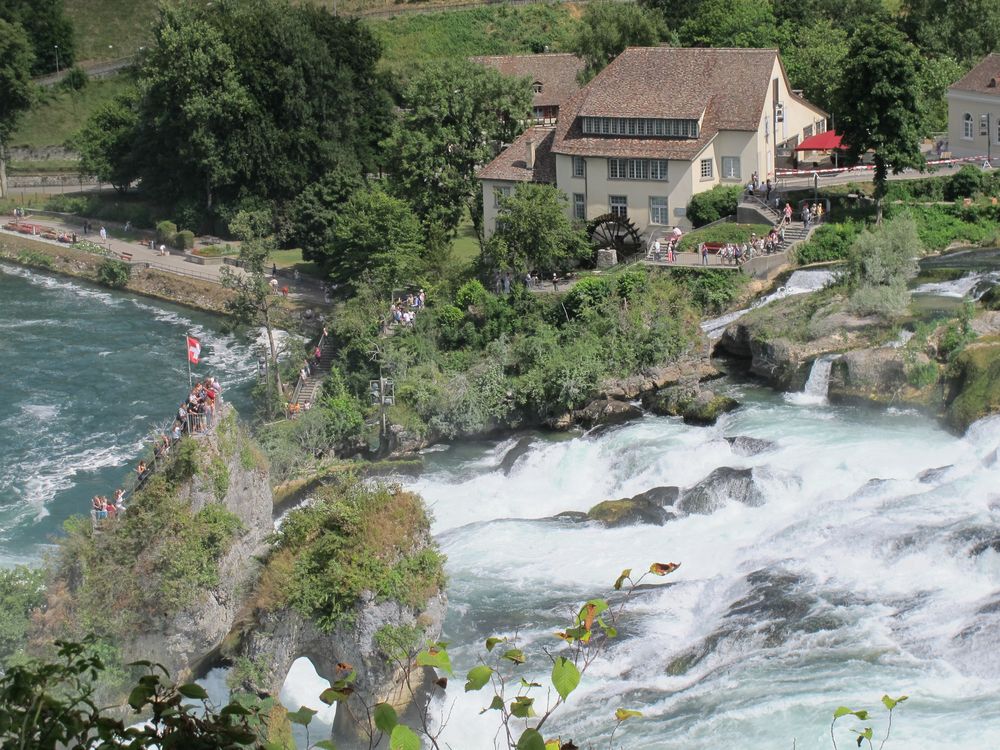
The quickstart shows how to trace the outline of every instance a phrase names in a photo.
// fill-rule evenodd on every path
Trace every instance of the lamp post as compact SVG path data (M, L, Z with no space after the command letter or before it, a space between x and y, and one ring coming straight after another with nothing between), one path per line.
M56 60L56 72L58 75L60 71L59 54L59 45L54 45L55 54Z

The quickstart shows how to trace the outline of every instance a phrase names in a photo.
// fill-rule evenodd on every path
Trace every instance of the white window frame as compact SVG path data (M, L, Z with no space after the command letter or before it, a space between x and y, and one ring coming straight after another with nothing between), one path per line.
M709 158L700 160L700 180L705 181L714 179L714 160Z
M737 156L721 156L721 179L738 181L742 181L741 170L741 159ZM731 168L735 165L735 170Z
M985 113L980 113L980 127L979 136L984 136L989 137L989 115Z
M663 181L665 182L669 180L668 160L664 159L654 159L649 161L649 179L655 181Z
M575 178L585 178L585 159L581 156L572 156L572 176Z
M626 179L627 169L627 162L628 160L620 158L608 158L608 180L622 180Z
M573 215L575 220L586 220L586 201L584 193L573 193Z
M619 216L623 218L628 218L628 205L627 196L623 195L609 195L609 213Z
M974 126L973 117L970 112L963 112L963 139L968 140L973 140Z
M649 223L659 225L669 225L669 221L670 217L669 212L668 199L663 196L650 196L649 201ZM662 201L662 205L658 205L654 207L654 201Z

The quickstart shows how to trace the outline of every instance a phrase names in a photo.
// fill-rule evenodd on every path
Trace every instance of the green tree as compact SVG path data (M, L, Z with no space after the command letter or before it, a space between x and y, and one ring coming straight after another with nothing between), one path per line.
M122 288L126 286L130 278L131 272L131 266L127 263L123 261L111 258L106 258L99 267L97 273L97 279L100 283L112 288Z
M914 43L924 52L954 57L967 66L973 64L986 54L1000 49L1000 4L990 0L904 0L900 12L900 25Z
M302 248L304 259L322 263L333 240L333 229L338 211L351 195L363 185L360 165L352 154L345 154L327 174L307 187L290 205L288 211L288 225L284 235L285 243Z
M80 173L94 176L103 182L109 182L120 192L124 193L132 182L139 176L134 157L136 147L135 140L138 118L134 97L122 96L105 105L89 118L83 127L72 139L73 144L80 154Z
M775 45L778 38L777 24L769 0L703 0L698 6L696 13L683 24L679 31L680 41L687 46L761 48Z
M636 4L624 4L607 0L600 0L586 4L575 38L572 44L572 51L586 62L584 77L590 79L599 72L629 46L655 46L668 37L667 27L659 13Z
M924 53L918 72L919 91L921 98L921 109L926 115L924 134L947 131L948 127L948 106L946 95L948 88L964 74L965 70L954 58L947 56L934 56Z
M332 279L356 285L367 276L385 293L390 293L400 283L414 283L421 270L421 260L423 253L423 231L417 216L404 200L391 196L379 187L370 187L355 192L339 210L331 232L331 242L323 267L328 270Z
M524 183L517 186L512 195L501 199L496 232L484 254L485 265L496 270L509 270L519 273L524 270L545 271L564 270L590 257L591 249L583 231L574 225L568 217L566 196L554 186L536 183Z
M385 147L393 194L410 202L426 228L438 223L449 236L454 232L468 204L481 192L475 176L479 167L494 157L496 142L510 142L518 134L531 109L532 92L526 80L506 77L491 69L465 61L443 61L425 67L415 73L402 94L403 115Z
M864 230L854 241L850 249L848 258L850 283L852 288L850 303L853 310L862 314L877 314L890 318L907 312L910 296L906 283L917 274L916 256L922 255L923 247L917 231L916 222L907 215L888 220L883 226L870 230Z
M0 0L0 18L11 23L20 24L26 32L34 54L32 73L36 75L48 74L56 71L57 51L59 68L66 69L72 66L75 58L74 49L74 30L71 22L64 12L63 0Z
M273 376L275 392L280 395L283 391L274 333L276 308L280 305L280 298L270 286L267 267L267 261L270 254L276 247L274 236L268 234L270 228L268 218L248 212L241 212L230 221L230 230L242 240L239 253L240 267L237 271L226 265L221 272L221 282L224 287L233 291L233 296L224 303L233 326L263 327L267 336L270 365L268 369Z
M833 110L835 93L840 86L844 61L848 51L848 34L828 19L820 18L809 25L804 26L797 22L782 25L781 31L787 42L781 43L782 57L791 84L794 88L801 89L808 100L829 111Z
M6 167L8 142L22 113L32 104L32 96L30 72L32 60L32 52L28 38L21 26L10 23L0 18L0 198L7 197L7 182Z
M154 32L154 44L144 53L138 74L137 120L131 155L107 153L106 161L129 172L123 160L135 165L144 191L163 201L187 204L185 213L224 217L243 209L246 202L261 199L284 203L337 167L345 153L359 164L359 173L377 171L381 157L377 146L390 129L391 105L383 78L375 71L381 48L371 32L356 20L339 18L311 5L292 4L286 0L217 0L213 3L162 7Z
M859 27L851 37L841 85L836 93L837 130L843 137L848 163L857 163L866 152L873 151L876 222L881 222L889 171L897 174L904 169L921 167L925 164L919 146L924 124L919 85L919 53L897 29L883 22Z

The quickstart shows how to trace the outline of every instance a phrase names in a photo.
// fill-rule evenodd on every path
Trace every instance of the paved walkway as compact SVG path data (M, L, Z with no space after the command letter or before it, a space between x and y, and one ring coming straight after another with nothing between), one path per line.
M175 252L163 256L148 247L148 241L116 237L109 233L106 241L102 240L96 231L83 237L79 224L54 217L35 217L30 215L21 221L55 229L59 232L71 233L76 232L79 240L85 240L105 247L116 256L131 255L131 263L140 263L167 273L204 280L221 285L221 269L226 266L238 274L243 272L238 267L224 264L203 265L189 261L182 254ZM294 300L314 304L324 303L324 296L319 290L310 284L281 276L281 285L290 288L289 297ZM28 238L65 248L71 247L64 243L7 231L0 228L0 232L17 237ZM99 229L101 223L95 220L90 222Z

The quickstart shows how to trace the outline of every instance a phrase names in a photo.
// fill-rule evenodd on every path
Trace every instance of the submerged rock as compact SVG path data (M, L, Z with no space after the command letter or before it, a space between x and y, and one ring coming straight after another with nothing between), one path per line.
M993 537L994 538L977 543L970 549L969 556L972 557L976 557L991 549L1000 554L1000 536Z
M917 475L917 478L921 483L932 484L937 482L954 466L950 464L946 466L931 468L921 472Z
M752 507L759 507L765 503L764 495L756 485L753 478L753 469L739 469L728 467L721 467L716 469L704 479L683 493L679 506L683 512L697 514L710 514L730 501L736 501Z
M675 486L659 486L634 496L632 500L652 503L657 506L663 508L675 506L680 497L680 488Z
M733 453L744 456L752 456L773 450L777 448L777 443L771 440L756 438L745 436L733 436L724 438L730 445Z
M509 475L514 466L520 458L529 453L534 442L534 437L526 436L519 439L515 445L507 451L497 468L505 475Z

